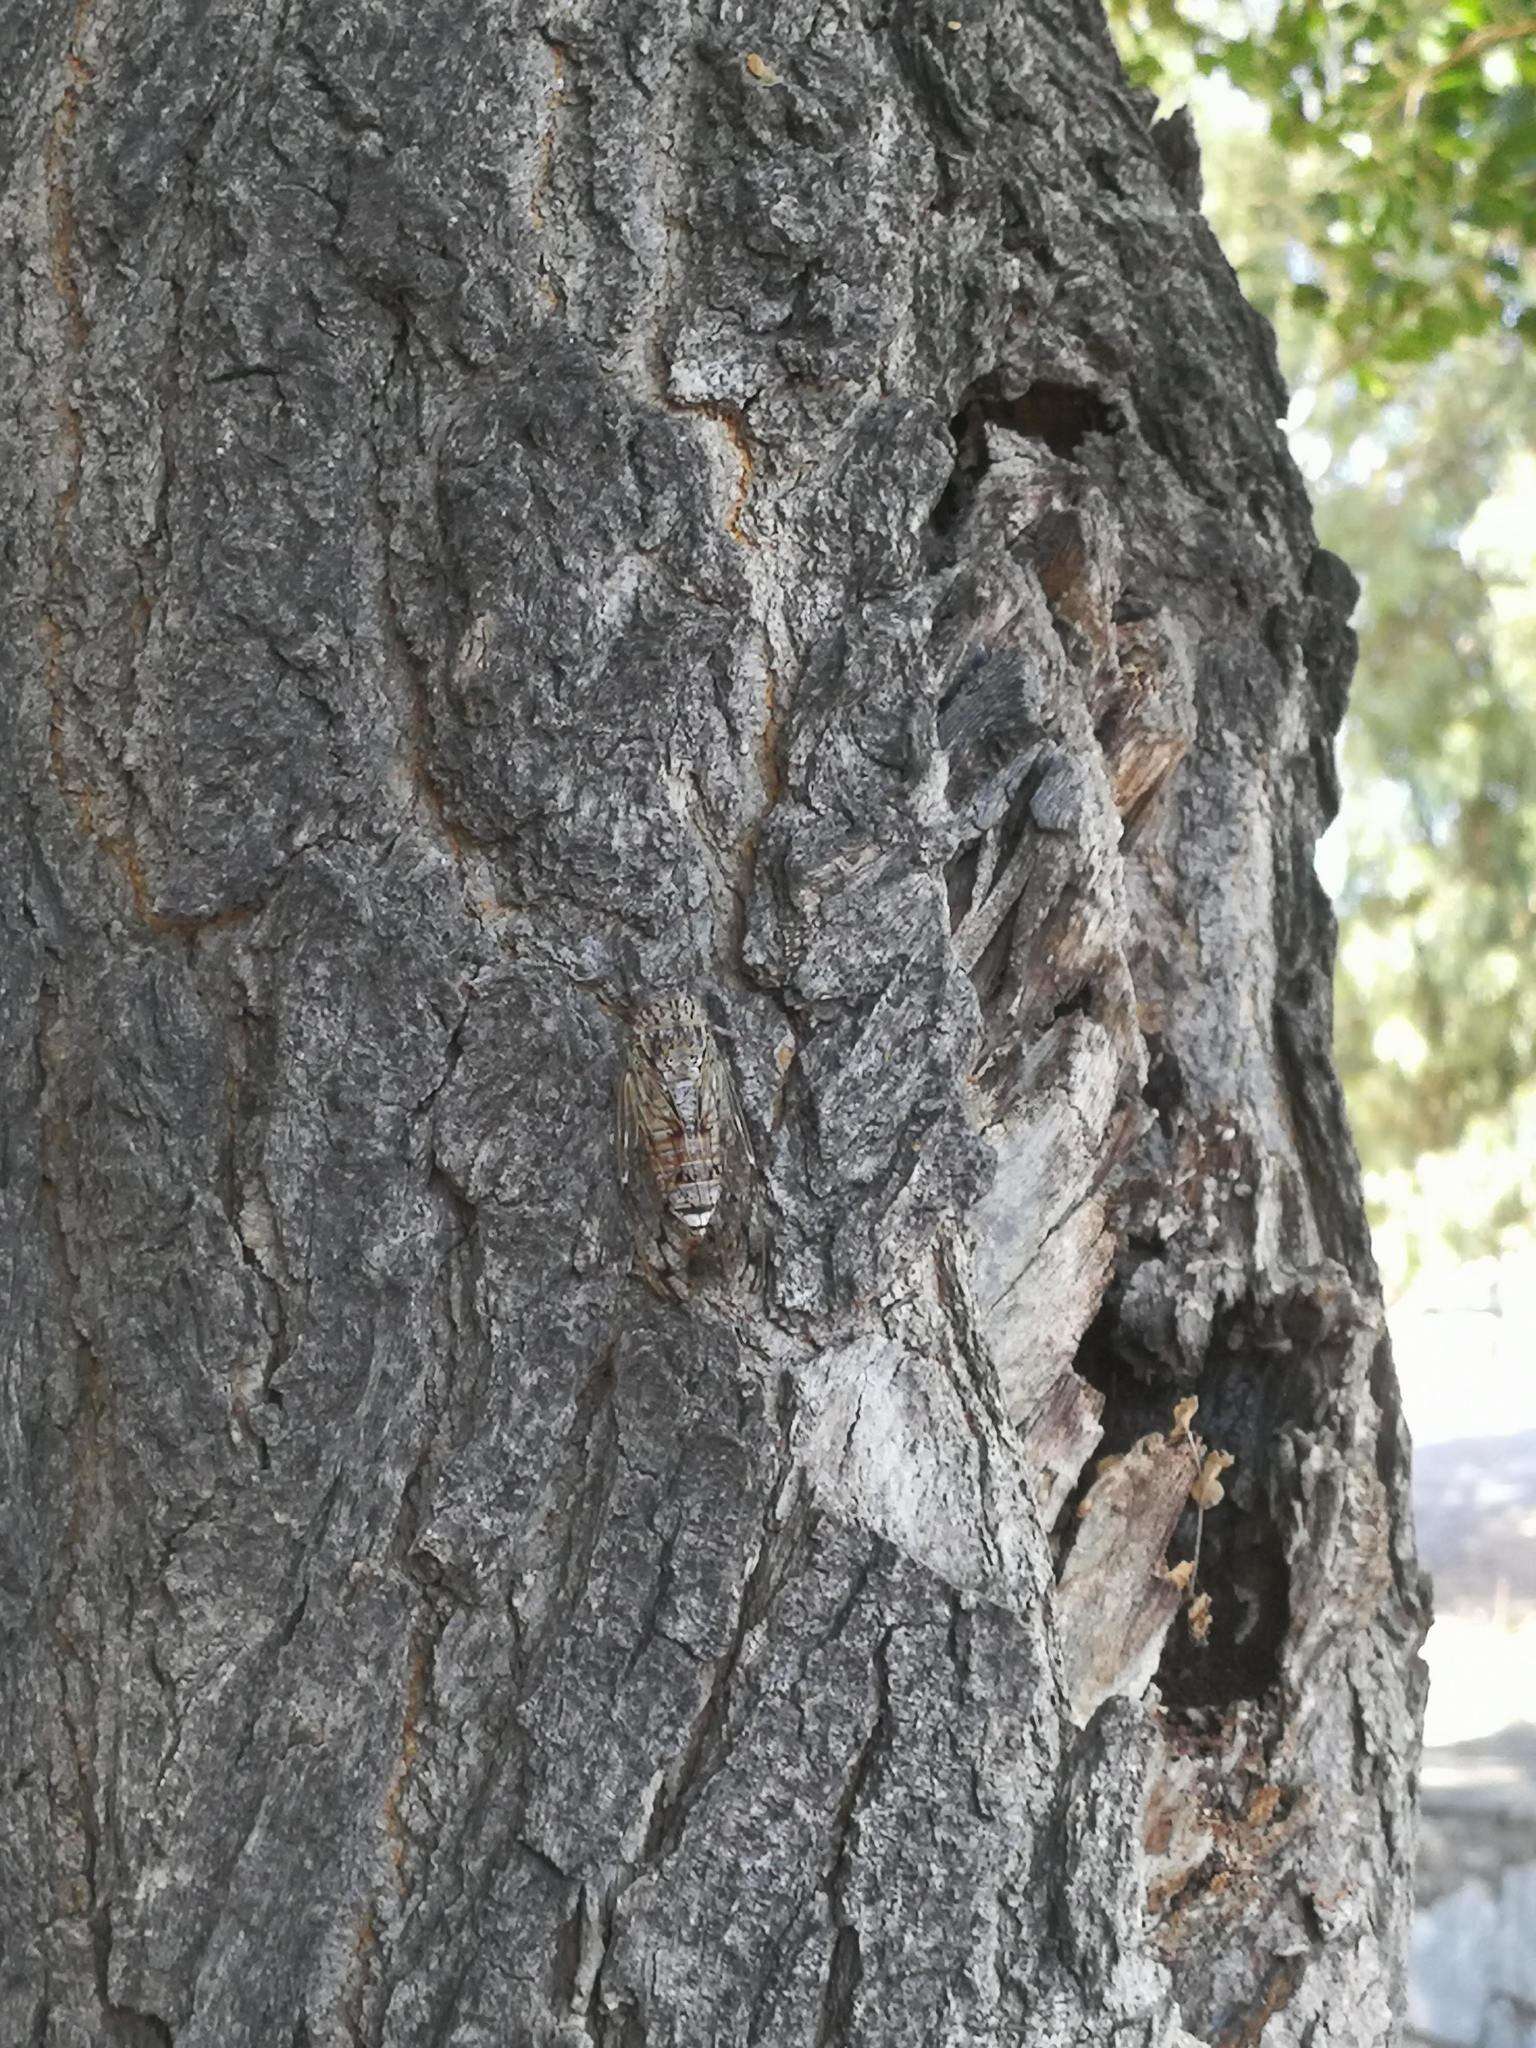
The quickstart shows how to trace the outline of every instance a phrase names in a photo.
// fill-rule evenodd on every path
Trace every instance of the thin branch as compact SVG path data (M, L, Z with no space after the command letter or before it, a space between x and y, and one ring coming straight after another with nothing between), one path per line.
M1404 83L1377 112L1376 119L1382 119L1401 101L1408 121L1415 121L1424 96L1436 78L1462 61L1496 45L1536 35L1536 17L1528 17L1517 22L1487 27L1470 34L1451 52Z

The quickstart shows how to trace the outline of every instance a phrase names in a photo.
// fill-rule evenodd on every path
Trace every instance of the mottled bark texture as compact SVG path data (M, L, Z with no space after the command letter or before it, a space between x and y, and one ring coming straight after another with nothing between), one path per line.
M1270 344L1201 220L1190 143L1123 84L1093 0L968 0L925 6L474 0L11 0L4 12L3 672L4 1242L0 2039L6 2046L872 2048L1388 2042L1407 1895L1423 1598L1404 1513L1404 1443L1328 1040L1330 920L1310 870L1349 665L1350 576L1314 546ZM762 1273L697 1261L680 1303L642 1284L614 1168L614 1099L629 1007L669 988L705 1001L752 1132ZM1236 1457L1199 1536L1187 1488L1204 1447Z

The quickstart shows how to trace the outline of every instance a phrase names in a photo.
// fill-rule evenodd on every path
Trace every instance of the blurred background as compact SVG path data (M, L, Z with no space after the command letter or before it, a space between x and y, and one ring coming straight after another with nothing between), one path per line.
M1309 0L1110 0L1111 23L1135 77L1158 94L1163 115L1187 107L1205 156L1206 210L1251 299L1273 320L1290 389L1289 440L1313 492L1320 536L1360 577L1360 664L1339 751L1344 807L1319 851L1319 870L1338 907L1337 1035L1412 1434L1420 1549L1437 1582L1408 2041L1485 2048L1536 2048L1536 262L1536 1Z

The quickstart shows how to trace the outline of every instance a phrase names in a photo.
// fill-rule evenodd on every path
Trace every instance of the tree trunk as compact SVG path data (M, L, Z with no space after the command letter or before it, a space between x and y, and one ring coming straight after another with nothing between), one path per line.
M1424 1598L1406 1518L1404 1440L1329 1042L1330 917L1310 870L1350 661L1348 572L1314 547L1271 346L1202 222L1190 140L1124 85L1093 0L975 0L943 9L398 0L13 0L7 14L4 772L5 1290L0 2040L12 2044L841 2048L1387 2043L1407 1912ZM691 997L683 1080L658 1082L651 1003ZM666 1175L692 1145L692 1210Z

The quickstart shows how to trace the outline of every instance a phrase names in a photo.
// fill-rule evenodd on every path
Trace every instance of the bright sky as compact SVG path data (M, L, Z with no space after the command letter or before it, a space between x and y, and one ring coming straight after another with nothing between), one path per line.
M1432 1748L1480 1739L1536 1718L1536 1620L1512 1627L1499 1622L1449 1615L1435 1621L1423 1650L1431 1677L1425 1724L1425 1742Z
M1392 1310L1389 1320L1407 1419L1416 1444L1536 1429L1536 1255L1518 1259L1476 1261L1407 1294Z
M1536 1255L1475 1261L1420 1285L1395 1306L1389 1318L1408 1422L1416 1445L1536 1429ZM1424 1651L1432 1675L1425 1736L1431 1746L1458 1743L1489 1735L1512 1723L1536 1720L1536 1619L1513 1627L1497 1621L1448 1614L1434 1624Z

